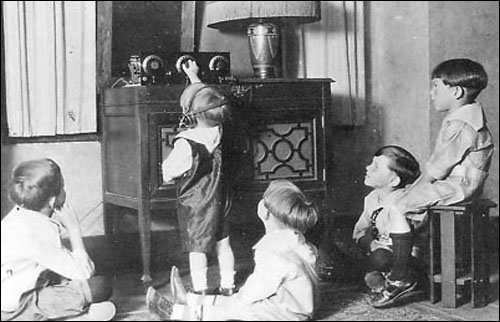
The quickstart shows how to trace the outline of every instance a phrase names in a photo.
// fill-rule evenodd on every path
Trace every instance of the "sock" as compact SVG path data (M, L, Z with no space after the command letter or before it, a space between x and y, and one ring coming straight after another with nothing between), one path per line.
M206 269L196 270L192 270L190 273L192 281L194 291L202 291L207 289L208 288L207 283L207 269L205 268Z
M410 277L409 270L409 263L411 255L413 245L413 241L412 232L399 234L391 233L390 236L392 240L393 258L393 263L391 271L389 277L390 280L395 281L401 281L406 279Z
M220 286L224 288L233 288L235 287L234 280L235 272L234 270L228 271L221 270L220 275Z
M217 242L217 250L219 266L220 278L220 286L226 288L234 288L234 282L235 270L234 272L235 265L235 261L233 252L230 245L229 237L227 237Z
M190 252L189 254L190 274L194 291L202 291L208 289L207 280L207 254L200 252Z

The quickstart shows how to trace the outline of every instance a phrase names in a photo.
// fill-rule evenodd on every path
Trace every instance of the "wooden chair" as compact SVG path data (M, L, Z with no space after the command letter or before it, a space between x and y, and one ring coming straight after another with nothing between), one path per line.
M490 281L490 248L487 243L491 239L490 232L489 209L498 206L489 199L477 199L471 201L445 206L434 206L429 208L430 228L430 300L432 304L438 302L440 296L443 307L456 308L459 295L457 285L463 286L465 291L470 291L470 300L473 308L482 307L488 305L488 300ZM438 284L442 288L439 296Z

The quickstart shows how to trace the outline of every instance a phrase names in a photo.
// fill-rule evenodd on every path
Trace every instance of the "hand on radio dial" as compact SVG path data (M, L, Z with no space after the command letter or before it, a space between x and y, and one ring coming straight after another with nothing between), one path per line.
M192 60L187 60L186 62L182 64L182 68L188 77L191 83L196 83L201 82L201 80L198 75L199 69L198 65L197 65L196 61Z

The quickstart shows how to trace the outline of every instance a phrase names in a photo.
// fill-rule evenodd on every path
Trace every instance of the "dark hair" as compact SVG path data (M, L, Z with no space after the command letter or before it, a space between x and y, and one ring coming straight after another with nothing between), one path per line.
M308 200L304 193L298 187L288 180L282 179L271 181L263 196L264 204L271 214L286 226L304 233L318 222L318 215L317 210L312 201Z
M458 59L453 59L447 60L437 65L432 72L432 79L438 78L443 80L444 84L452 86L460 86L467 89L468 100L474 100L478 95L488 84L488 76L482 65L469 59L460 58Z
M400 178L400 184L394 188L403 188L407 185L412 183L420 176L421 172L419 166L419 164L412 154L406 150L398 146L394 145L388 145L381 148L375 152L374 156L384 156L388 157L391 161L389 165L390 170L394 171Z
M9 194L11 201L18 205L30 210L37 211L41 210L47 203L51 197L58 196L63 189L64 183L60 167L51 159L46 158L42 159L32 160L20 163L14 170L9 185Z
M227 91L216 85L211 85L203 83L192 83L183 92L180 98L180 104L182 108L184 118L188 121L186 125L189 127L194 127L198 118L206 121L213 126L219 125L230 116L230 110L231 96Z

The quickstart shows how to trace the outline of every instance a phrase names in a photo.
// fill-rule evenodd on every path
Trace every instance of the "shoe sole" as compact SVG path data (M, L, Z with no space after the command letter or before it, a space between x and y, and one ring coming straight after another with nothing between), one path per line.
M146 303L149 310L153 309L153 302L152 304L154 297L155 299L156 294L156 290L152 287L148 287L146 295Z
M382 304L373 304L373 307L378 308L385 308L394 304L405 295L414 290L418 284L419 283L414 283L414 284L409 287L409 288L403 291L396 296L392 299Z
M104 301L106 302L92 303L89 308L88 311L80 315L70 318L62 319L62 321L109 321L113 319L116 314L116 307L113 303L109 301Z

